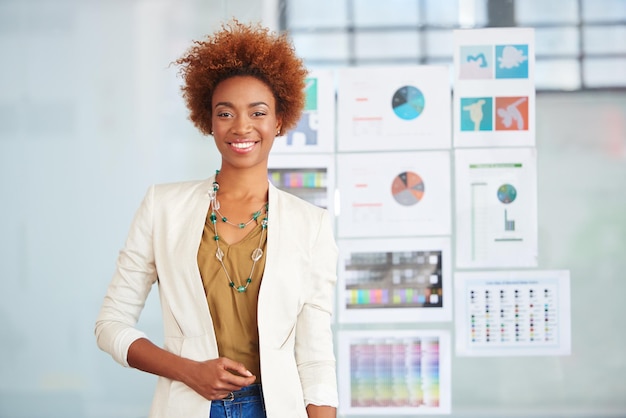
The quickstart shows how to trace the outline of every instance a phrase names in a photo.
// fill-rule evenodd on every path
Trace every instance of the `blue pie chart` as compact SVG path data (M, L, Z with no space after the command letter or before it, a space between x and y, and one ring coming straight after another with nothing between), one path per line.
M413 86L404 86L395 91L392 100L392 107L395 114L400 118L404 120L412 120L420 116L423 111L425 104L425 98L422 92L417 88Z
M498 188L497 193L498 200L505 204L512 203L516 199L517 195L517 190L513 185L509 184L503 184Z

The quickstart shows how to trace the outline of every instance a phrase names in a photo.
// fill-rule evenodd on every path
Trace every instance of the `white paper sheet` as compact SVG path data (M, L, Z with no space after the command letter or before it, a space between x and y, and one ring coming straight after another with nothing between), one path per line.
M396 330L339 331L338 342L339 414L351 415L412 416L431 414L449 414L451 409L450 337L449 332L442 330Z
M335 88L334 73L330 70L315 70L310 73L306 80L306 104L301 118L296 128L285 136L277 137L273 146L272 152L277 154L329 152L333 152L335 148Z
M571 351L570 276L569 271L561 270L542 270L538 271L513 271L459 272L455 273L455 320L456 354L460 356L517 356L540 355L569 355Z
M535 148L502 148L498 149L468 149L455 151L456 225L456 268L507 267L536 267L538 260L536 153Z
M530 28L488 28L480 29L454 30L453 34L454 40L454 143L454 147L509 146L534 146L535 140L534 30Z
M451 231L450 151L424 151L423 152L343 154L337 155L337 184L339 192L340 210L338 221L338 237L381 237L404 236L449 235Z
M339 151L448 149L451 145L450 70L445 66L408 66L402 67L368 68L351 68L341 69L338 73L338 135L337 146Z

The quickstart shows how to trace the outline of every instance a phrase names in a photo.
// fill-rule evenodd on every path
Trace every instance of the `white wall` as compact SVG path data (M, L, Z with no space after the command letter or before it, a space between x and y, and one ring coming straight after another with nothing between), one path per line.
M211 139L201 136L187 119L187 112L180 95L176 68L168 64L180 56L191 42L215 30L221 21L236 15L241 21L261 19L263 2L201 0L1 0L0 5L0 185L0 278L2 282L0 317L0 417L69 417L146 417L154 378L116 365L109 356L97 350L93 333L94 321L134 211L150 183L207 177L214 172L219 161ZM158 339L161 332L154 291L141 323Z

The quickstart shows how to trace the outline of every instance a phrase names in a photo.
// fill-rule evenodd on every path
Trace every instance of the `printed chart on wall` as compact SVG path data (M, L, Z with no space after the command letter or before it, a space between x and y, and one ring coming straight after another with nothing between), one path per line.
M538 260L537 193L536 166L536 153L534 148L467 149L455 151L456 197L456 268L508 267L536 267Z
M459 147L504 146L534 146L535 138L534 30L530 28L489 28L485 29L454 30L454 66L455 70L454 93L454 146Z
M451 321L452 317L450 241L450 237L436 238L408 238L353 240L339 240L339 268L338 291L339 306L338 315L340 322L390 322Z
M296 127L286 135L276 138L273 146L272 153L297 153L334 152L335 124L335 96L334 73L329 70L317 70L311 72L306 80L306 100L303 114Z
M367 68L349 68L340 70L338 74L338 146L338 151L447 149L451 147L450 104L450 92L449 69L444 66L415 66L411 67Z
M569 271L561 270L527 271L481 272L455 272L455 301L456 354L463 356L512 356L535 355L569 355L571 351L570 276Z
M449 332L441 330L396 330L370 331L339 331L338 340L339 413L349 415L413 416L431 414L449 414L451 409L450 357L451 353Z
M332 215L334 211L334 161L331 155L275 155L271 154L269 159L268 166L269 179L274 186L297 196L315 205L329 210Z
M338 236L343 238L356 237L416 236L425 235L449 235L451 230L450 159L450 151L424 151L418 152L363 154L338 154L337 159L337 184L339 192L340 210L338 221Z

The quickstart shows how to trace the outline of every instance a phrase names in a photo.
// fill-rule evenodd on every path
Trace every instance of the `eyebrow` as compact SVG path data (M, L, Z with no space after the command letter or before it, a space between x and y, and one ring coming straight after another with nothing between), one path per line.
M261 101L257 102L249 103L248 108L252 108L260 105L264 105L268 107L270 106L265 102ZM217 102L214 107L217 108L218 106L222 106L233 107L235 106L231 103L233 102Z

